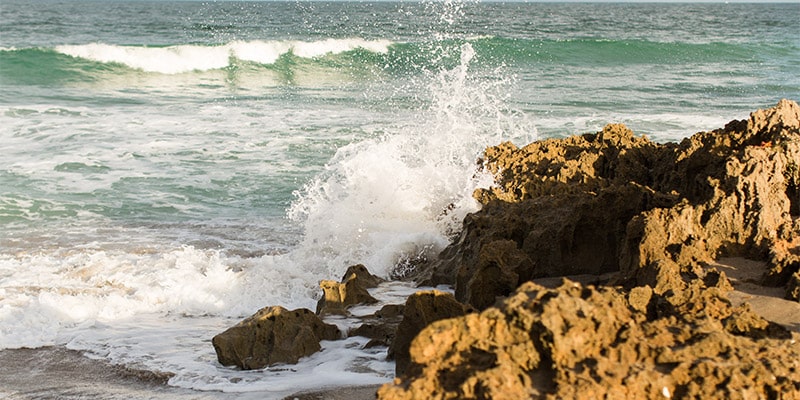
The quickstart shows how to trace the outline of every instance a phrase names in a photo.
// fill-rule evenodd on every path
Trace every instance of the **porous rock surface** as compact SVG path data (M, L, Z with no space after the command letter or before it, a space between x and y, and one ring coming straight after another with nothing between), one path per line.
M418 270L416 280L429 285L454 284L457 299L484 310L499 297L507 296L521 283L539 277L620 272L620 282L630 285L650 285L660 294L681 283L678 279L660 281L663 286L655 287L658 274L696 273L700 266L722 256L739 256L769 262L762 284L787 287L787 298L794 292L791 276L800 269L800 108L794 101L782 100L774 108L753 112L748 120L732 121L722 129L699 133L678 143L659 144L635 135L623 125L608 125L600 133L534 142L520 149L509 142L486 150L482 166L497 176L496 186L474 192L484 208L465 218L462 231L429 267Z
M395 336L388 350L388 358L396 360L396 375L404 373L409 363L409 348L413 339L428 325L439 320L461 316L474 311L474 309L457 301L452 294L436 290L418 291L407 298L403 311L403 317L397 328Z
M719 257L742 257L766 262L761 284L786 287L786 297L797 299L800 263L800 106L784 99L773 108L753 112L748 120L732 121L722 129L699 133L678 143L659 144L635 135L623 125L608 125L600 133L539 141L519 149L509 142L486 150L482 166L497 176L497 186L474 192L484 208L464 219L463 230L433 263L416 271L416 279L425 284L454 284L456 299L485 311L433 322L418 334L409 347L409 363L403 374L379 390L380 399L479 399L560 398L662 399L667 398L800 399L800 343L783 327L767 321L752 312L747 304L733 307L726 294L732 287L725 274L706 267ZM568 281L552 290L528 281L545 276L615 274L607 286L597 287Z
M213 337L212 342L220 364L228 366L237 366L243 369L257 369L280 363L297 363L300 358L313 354L321 349L320 340L334 340L340 337L339 329L334 325L326 324L315 314L307 309L288 310L278 305L264 308L225 331Z

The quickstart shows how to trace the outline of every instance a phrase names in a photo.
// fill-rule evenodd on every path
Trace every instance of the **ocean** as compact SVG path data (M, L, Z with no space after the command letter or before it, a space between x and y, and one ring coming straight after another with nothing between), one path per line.
M395 369L382 348L363 349L362 337L323 343L323 351L294 364L247 372L219 365L209 339L265 305L315 308L319 279L339 279L349 264L362 263L379 276L401 279L418 260L432 257L447 244L466 214L479 208L470 193L493 182L475 168L484 148L507 140L522 146L532 140L598 131L607 123L622 123L658 142L678 141L698 131L711 130L785 98L800 100L800 4L648 3L507 3L464 1L364 2L1 0L0 5L0 348L6 359L26 349L41 349L39 357L74 359L63 369L83 368L83 359L166 378L173 391L71 387L68 381L46 388L21 379L36 365L2 373L19 379L0 380L0 398L89 398L159 398L220 398L226 393L276 399L301 390L389 382ZM415 288L397 279L372 292L382 303L354 309L354 314L371 312L382 304L401 303ZM346 330L351 318L327 319Z

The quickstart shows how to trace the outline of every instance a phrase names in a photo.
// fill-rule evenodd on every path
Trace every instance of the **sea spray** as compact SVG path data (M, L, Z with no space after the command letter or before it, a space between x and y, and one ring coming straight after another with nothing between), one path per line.
M419 119L380 137L345 146L338 151L321 175L305 186L288 212L289 217L304 223L304 239L294 254L324 266L318 271L333 276L339 275L348 264L363 263L380 275L391 276L397 264L409 259L422 258L434 254L448 242L448 234L457 230L463 217L478 206L470 195L476 187L491 184L491 178L477 171L477 161L483 148L510 135L520 134L525 128L505 106L501 92L507 81L482 80L470 74L470 66L475 56L472 46L467 42L459 48L460 62L456 68L439 70L427 85L430 95L431 106L421 112Z

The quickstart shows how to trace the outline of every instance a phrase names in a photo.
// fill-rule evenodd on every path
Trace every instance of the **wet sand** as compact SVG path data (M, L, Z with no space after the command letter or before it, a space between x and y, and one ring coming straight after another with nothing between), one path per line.
M168 375L155 373L112 365L102 360L91 359L80 352L60 347L45 347L34 349L9 349L0 351L0 399L19 400L53 399L66 400L158 400L260 400L279 399L283 396L265 392L229 393L183 389L167 385ZM291 400L359 400L374 399L379 384L370 386L348 387L305 392L284 397Z
M348 387L326 390L299 393L285 398L284 400L372 400L376 398L376 392L381 385L370 385L372 386Z
M166 385L168 376L111 365L105 361L88 358L79 352L60 347L45 347L34 349L12 349L0 351L0 364L2 368L0 375L0 398L15 399L65 399L69 400L86 399L165 399L188 400L232 399L235 398L219 393L199 392L177 388Z
M734 306L745 302L750 303L752 310L769 321L777 323L794 332L796 337L800 332L800 302L791 301L783 298L785 291L783 287L767 287L756 284L766 270L766 262L738 258L720 258L715 264L711 265L727 275L735 290L728 295Z

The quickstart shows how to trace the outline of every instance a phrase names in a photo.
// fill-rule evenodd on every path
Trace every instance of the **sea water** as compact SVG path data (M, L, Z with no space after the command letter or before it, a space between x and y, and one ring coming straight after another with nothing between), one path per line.
M202 393L255 392L267 398L313 388L388 382L394 371L382 348L363 350L364 338L323 343L323 351L293 364L246 372L218 365L209 339L265 305L313 308L320 295L319 279L339 279L348 265L361 262L381 277L400 278L419 260L434 256L459 229L462 217L478 208L470 193L492 182L475 168L483 148L508 140L521 145L536 139L597 131L607 123L620 122L658 141L679 140L697 131L713 129L786 98L800 100L800 6L796 4L662 4L484 3L465 1L377 2L256 2L3 0L0 4L0 349L52 347L78 350L103 362L170 376L168 384ZM400 303L415 287L397 282L372 291L382 304ZM345 330L353 319L328 319ZM20 393L21 388L0 388L0 394Z

